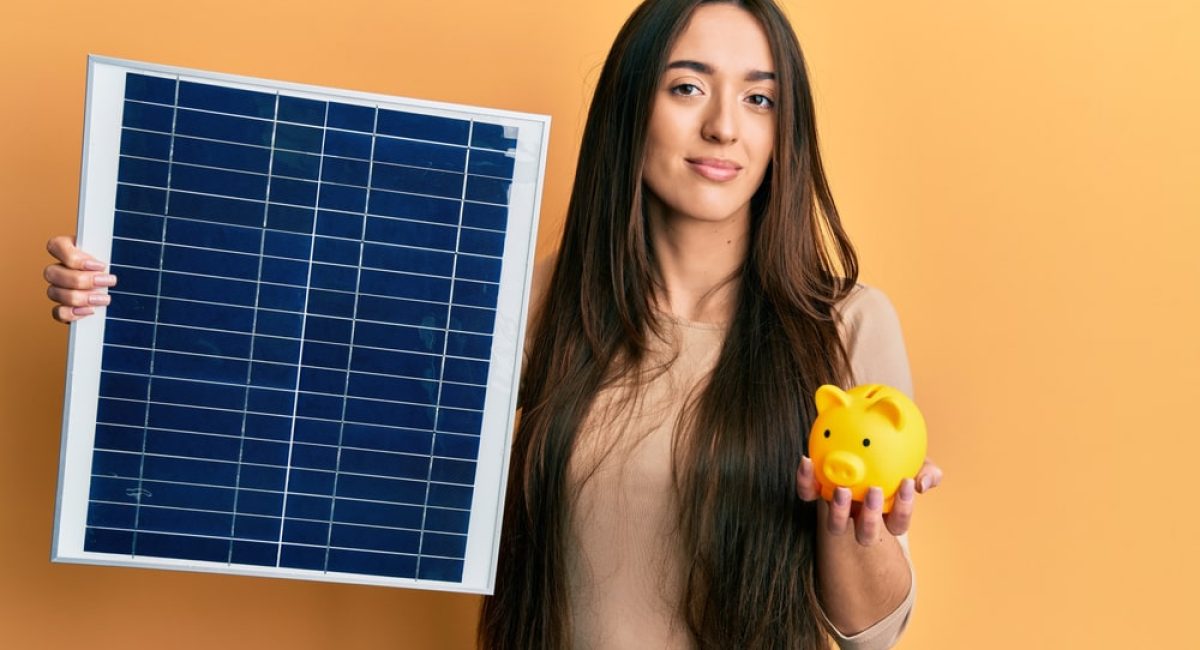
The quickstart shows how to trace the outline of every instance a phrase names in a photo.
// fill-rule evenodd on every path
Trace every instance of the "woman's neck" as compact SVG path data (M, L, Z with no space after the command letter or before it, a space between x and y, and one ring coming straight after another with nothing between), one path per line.
M735 309L740 271L748 250L749 222L749 207L721 221L705 221L672 212L652 197L649 202L648 222L651 242L662 284L663 295L658 296L658 307L688 321L723 323L731 320Z

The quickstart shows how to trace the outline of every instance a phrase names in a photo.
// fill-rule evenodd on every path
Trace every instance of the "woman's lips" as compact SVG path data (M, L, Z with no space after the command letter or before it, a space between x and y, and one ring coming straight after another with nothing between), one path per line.
M731 161L712 158L687 158L685 162L697 173L710 181L723 182L734 179L741 171L741 166Z

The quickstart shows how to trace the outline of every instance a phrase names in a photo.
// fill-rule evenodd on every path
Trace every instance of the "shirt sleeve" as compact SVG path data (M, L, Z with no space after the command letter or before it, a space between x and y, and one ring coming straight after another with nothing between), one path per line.
M853 385L876 383L888 385L896 388L912 398L913 388L909 364L897 314L891 303L883 292L870 286L858 284L838 307L840 319L839 330L848 352L853 378ZM915 605L916 579L910 555L907 534L896 537L908 563L911 577L910 589L903 602L892 612L865 630L851 636L842 635L830 622L822 609L821 616L834 632L834 640L840 650L882 650L893 647L902 634L910 619Z
M890 301L882 291L859 283L838 306L840 335L846 346L853 375L854 385L878 383L895 387L914 400L912 379L905 346L898 317Z

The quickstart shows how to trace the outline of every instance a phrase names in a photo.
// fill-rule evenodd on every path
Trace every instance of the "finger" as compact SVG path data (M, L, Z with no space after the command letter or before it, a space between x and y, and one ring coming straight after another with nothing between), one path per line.
M871 546L881 541L881 534L884 527L882 516L883 504L883 495L880 487L870 487L855 522L855 533L857 542L863 546Z
M831 534L838 536L845 534L849 528L851 504L851 491L844 487L837 487L834 492L834 498L830 503L827 524L828 529Z
M816 479L811 459L804 455L797 471L797 492L800 499L807 502L816 500L820 495L820 487Z
M940 467L927 459L916 477L916 486L918 492L923 493L939 485L943 478L943 473Z
M915 480L905 478L896 494L891 511L884 516L884 522L888 531L893 535L897 536L905 533L909 528L915 504Z
M47 290L47 296L53 301L62 305L77 307L88 307L105 306L110 303L111 297L106 293L67 289L51 286Z
M90 307L73 307L61 305L52 308L52 317L57 321L64 323L70 323L94 313L94 309Z
M58 236L50 239L47 243L47 251L64 266L70 269L85 271L103 271L106 267L103 263L96 260L78 248L73 237L65 236Z
M68 268L60 264L48 265L44 270L43 277L49 284L59 287L70 289L79 289L88 290L96 288L108 288L116 285L117 281L116 276L111 274L91 271L80 271Z

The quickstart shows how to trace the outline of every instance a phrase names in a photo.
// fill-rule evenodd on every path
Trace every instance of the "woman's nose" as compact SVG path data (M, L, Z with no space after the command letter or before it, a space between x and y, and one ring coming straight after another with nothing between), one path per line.
M734 105L735 99L725 97L722 93L713 97L709 104L702 127L702 137L708 141L720 144L729 144L737 141L737 118Z

